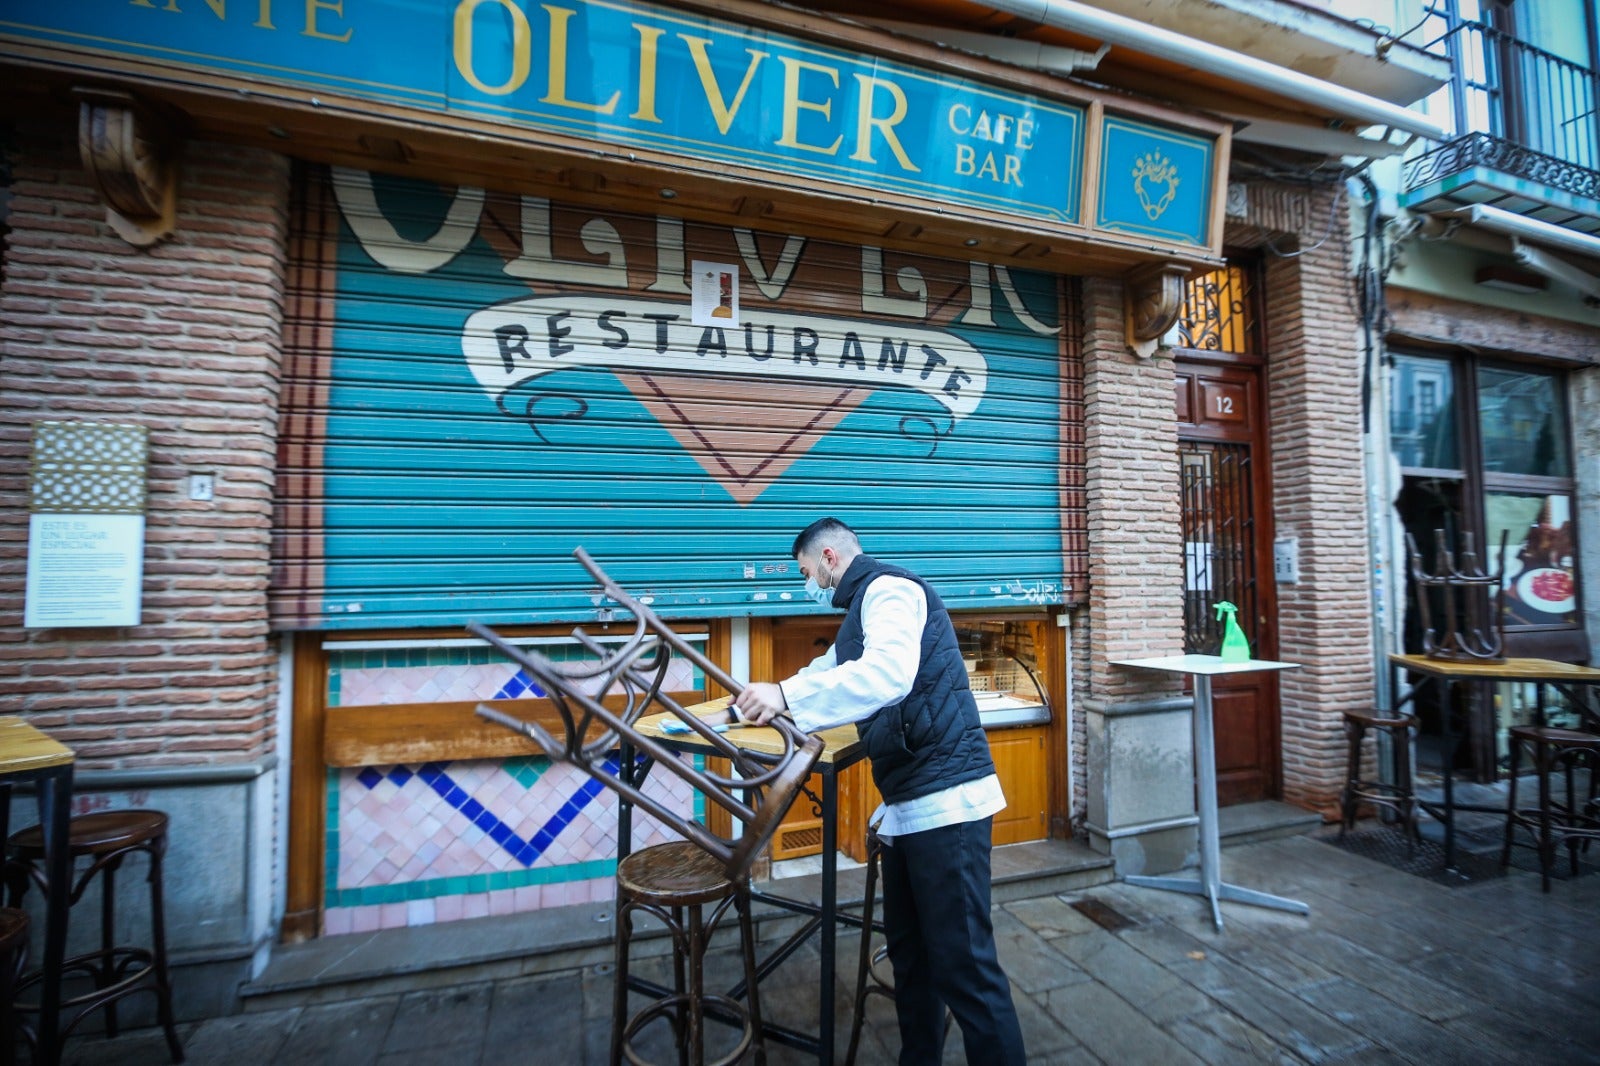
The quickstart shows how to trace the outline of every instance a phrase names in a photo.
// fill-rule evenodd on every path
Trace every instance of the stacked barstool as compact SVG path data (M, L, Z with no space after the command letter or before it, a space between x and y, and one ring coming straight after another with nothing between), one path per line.
M101 812L72 818L69 824L68 860L76 878L68 885L51 885L45 876L43 833L39 825L16 832L8 841L10 859L22 876L8 876L11 907L19 907L30 883L47 893L69 892L69 906L76 905L96 878L101 883L100 949L66 958L62 970L63 979L75 974L89 978L94 988L61 1003L63 1036L94 1011L104 1009L107 1036L118 1034L116 1003L129 996L148 991L156 997L157 1013L174 1063L184 1061L184 1051L176 1033L164 932L162 861L166 849L168 818L162 811L133 809ZM115 926L117 873L127 858L141 854L147 857L151 943L147 946L118 945ZM18 982L17 993L22 994L40 978L35 973ZM90 860L81 876L76 872L79 858ZM18 1003L18 1011L28 1013L31 1005ZM22 1029L31 1034L31 1027L24 1019Z
M1596 798L1600 790L1600 734L1563 728L1527 724L1510 729L1509 793L1501 865L1508 865L1518 827L1530 833L1539 858L1543 892L1548 892L1558 844L1566 843L1573 875L1578 873L1578 847L1600 839L1600 804ZM1538 779L1537 808L1520 807L1517 799L1520 753L1525 746L1533 755L1533 769ZM1565 779L1564 800L1557 800L1552 794L1551 777L1560 771ZM1581 795L1576 785L1575 772L1580 765L1587 768L1588 785Z
M753 1044L756 1063L765 1063L748 883L730 879L717 859L693 843L680 841L652 846L624 857L617 866L617 883L615 987L610 1062L648 1066L633 1046L633 1039L653 1020L666 1016L674 1031L681 1060L696 1066L705 1066L704 1009L709 1005L738 1019L743 1026L736 1046L713 1066L727 1066L741 1059ZM635 916L640 912L652 914L665 925L673 941L674 989L628 1017L629 953ZM707 942L731 905L737 911L748 1006L728 996L706 994L704 987L704 958ZM713 907L708 919L702 910L705 906Z

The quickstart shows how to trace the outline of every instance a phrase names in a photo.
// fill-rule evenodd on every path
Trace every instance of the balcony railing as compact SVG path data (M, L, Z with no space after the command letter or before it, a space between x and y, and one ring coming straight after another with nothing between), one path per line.
M1411 162L1407 168L1406 185L1410 189L1466 165L1484 165L1579 195L1595 196L1600 168L1600 71L1547 52L1492 27L1471 22L1461 24L1438 41L1452 60L1456 72L1449 90L1455 140Z

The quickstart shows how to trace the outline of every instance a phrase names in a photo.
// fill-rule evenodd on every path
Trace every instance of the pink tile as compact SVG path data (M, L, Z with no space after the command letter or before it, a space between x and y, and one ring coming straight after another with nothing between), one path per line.
M503 916L515 913L515 905L514 890L496 890L487 894L488 896L489 914L496 916Z
M539 909L541 897L540 886L534 885L517 887L513 890L514 904L514 911L518 913Z
M486 917L489 913L488 893L473 893L461 897L463 901L463 916L467 918Z
M438 923L458 920L465 916L464 897L459 895L453 896L442 896L434 899L435 919Z
M351 931L355 933L365 933L377 931L381 926L381 906L376 905L348 908L352 913Z
M380 904L380 925L381 929L403 928L407 925L408 903L404 902Z
M331 936L349 934L352 930L353 916L350 908L331 908L323 912L323 934Z

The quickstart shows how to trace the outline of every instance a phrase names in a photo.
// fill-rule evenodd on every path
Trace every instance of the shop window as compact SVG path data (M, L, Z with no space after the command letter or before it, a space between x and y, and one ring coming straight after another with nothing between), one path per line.
M1399 354L1395 359L1389 416L1390 442L1405 479L1397 505L1402 523L1418 544L1426 567L1434 566L1435 530L1444 529L1446 542L1453 550L1471 533L1486 568L1503 567L1509 651L1563 658L1581 632L1574 488L1563 374L1463 358ZM1407 650L1420 650L1420 636L1408 604ZM1504 556L1498 556L1502 535L1507 539Z

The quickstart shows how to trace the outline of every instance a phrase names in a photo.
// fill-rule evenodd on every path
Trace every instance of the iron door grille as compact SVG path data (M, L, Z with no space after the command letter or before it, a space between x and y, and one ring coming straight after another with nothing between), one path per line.
M1223 624L1217 617L1214 604L1226 600L1239 608L1237 618L1253 649L1258 646L1259 591L1254 548L1255 532L1250 445L1186 441L1179 444L1181 479L1181 516L1185 553L1185 653L1218 654L1222 642Z

